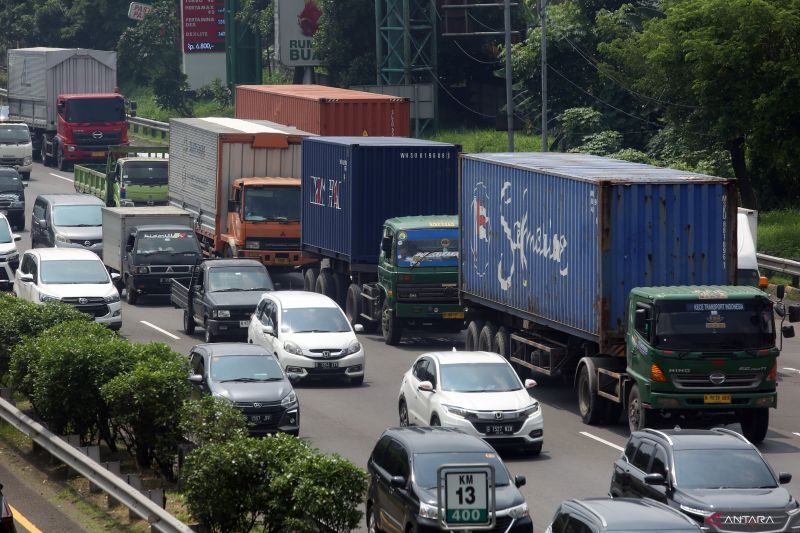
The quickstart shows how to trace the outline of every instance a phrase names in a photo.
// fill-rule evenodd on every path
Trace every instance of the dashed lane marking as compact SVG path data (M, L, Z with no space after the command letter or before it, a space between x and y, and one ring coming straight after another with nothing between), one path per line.
M149 322L143 320L139 322L157 331L162 333L167 336L175 340L180 340L180 337L173 334Z
M800 437L800 432L793 432L794 435L798 437Z
M71 178L70 178L53 173L49 173L49 175L72 183L75 181Z
M624 448L607 440L601 438L597 436L587 432L580 432L580 434L587 437L604 444L615 449L623 452Z
M10 505L9 505L15 521L25 528L29 533L42 533L40 529L38 528L23 515L17 509Z
M784 367L780 369L784 371L794 372L800 374L800 370L794 368L788 367Z

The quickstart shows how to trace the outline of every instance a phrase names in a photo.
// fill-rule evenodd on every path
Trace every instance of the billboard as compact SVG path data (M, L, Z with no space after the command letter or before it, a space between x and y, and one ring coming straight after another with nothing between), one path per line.
M286 66L317 66L319 62L314 51L312 38L318 29L322 12L317 0L277 0L275 14L275 44L280 62Z
M225 52L225 44L224 0L182 0L181 17L182 21L183 53L214 52Z
M152 11L153 7L149 5L137 2L131 2L129 6L128 17L131 19L140 21L144 19L146 15Z

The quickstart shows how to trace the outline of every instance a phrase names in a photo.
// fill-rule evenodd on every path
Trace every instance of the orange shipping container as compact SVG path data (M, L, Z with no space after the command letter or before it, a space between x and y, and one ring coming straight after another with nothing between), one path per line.
M410 136L410 103L407 98L315 85L241 85L236 87L236 118L245 119L266 120L294 127L307 132L325 136Z

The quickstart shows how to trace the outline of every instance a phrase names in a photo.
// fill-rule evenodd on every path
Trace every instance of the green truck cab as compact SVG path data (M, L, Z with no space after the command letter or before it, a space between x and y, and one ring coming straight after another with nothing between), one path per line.
M94 195L104 201L108 207L163 206L168 204L168 147L115 146L110 148L106 164L92 165L74 165L74 185L77 192Z

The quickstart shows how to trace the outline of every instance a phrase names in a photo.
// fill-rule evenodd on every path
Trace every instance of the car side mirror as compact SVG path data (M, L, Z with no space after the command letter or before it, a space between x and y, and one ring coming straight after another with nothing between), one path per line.
M364 326L361 324L356 324L355 323L354 328L355 333L363 333L364 331Z
M275 330L273 326L269 325L265 326L264 325L263 330L264 334L271 335L275 336Z
M790 305L788 308L789 322L793 323L800 322L800 305Z
M395 488L405 488L406 486L406 478L403 476L395 475L397 476L392 476L390 482L391 486Z
M18 234L13 234L12 236L14 241L17 242L21 240L22 236Z
M776 295L778 299L779 300L783 300L783 299L785 295L785 286L781 284L776 286Z
M287 379L293 384L298 382L301 376L295 373L287 373Z
M780 472L779 475L779 483L782 484L787 484L791 482L792 478L792 474L790 473L784 472Z
M115 272L110 275L112 282L118 282L120 279L121 281L121 275L118 273Z
M33 274L27 273L22 273L24 274L20 274L19 281L26 283L30 283L34 282L34 278Z
M188 379L191 383L196 384L201 384L203 381L203 376L198 374L192 374L194 375L190 375Z
M526 476L522 475L516 475L514 478L514 483L517 488L519 488L525 485L526 485Z
M644 476L644 480L645 484L650 485L664 485L665 481L664 475L660 473L649 473Z
M531 389L537 386L538 384L535 380L531 379L526 379L524 383L525 388L527 389Z
M383 237L381 243L381 249L384 253L388 254L391 253L392 242L392 238L390 237Z
M795 333L794 326L792 325L785 325L784 327L783 325L781 332L783 337L786 338L793 338L795 337Z
M434 388L432 383L429 381L421 381L418 386L418 390L428 392L434 392Z

